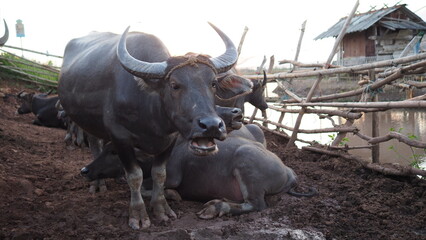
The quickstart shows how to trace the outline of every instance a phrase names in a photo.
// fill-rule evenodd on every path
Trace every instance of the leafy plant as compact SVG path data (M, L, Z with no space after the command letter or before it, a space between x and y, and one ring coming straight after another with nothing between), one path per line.
M334 132L333 134L329 134L328 136L330 139L331 140L327 143L330 144L336 139L336 135ZM345 136L339 144L341 146L343 146L349 142L349 138L346 137Z
M393 145L389 147L389 149L396 153L400 158L410 162L410 164L409 165L415 168L420 169L424 169L421 167L422 159L425 158L426 158L426 149L423 149L424 153L422 154L417 154L414 152L414 148L411 146L409 146L412 153L412 155L408 157L408 159L400 154L394 146ZM414 140L418 139L419 138L415 135L411 133L407 133L406 135L409 139ZM403 128L399 128L398 131L395 131L395 128L390 128L390 131L401 133L402 133Z

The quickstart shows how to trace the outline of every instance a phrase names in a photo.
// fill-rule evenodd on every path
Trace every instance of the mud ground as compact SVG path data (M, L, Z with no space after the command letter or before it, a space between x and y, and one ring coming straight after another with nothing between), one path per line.
M166 224L153 223L152 227L147 230L132 230L127 226L128 206L130 195L128 185L116 183L113 179L107 181L108 192L92 194L88 193L89 183L79 175L79 169L91 161L90 154L87 149L73 148L67 147L63 141L65 130L41 127L32 125L33 115L15 115L18 100L13 96L23 88L0 79L0 164L0 239L192 239L388 239L426 239L426 181L415 178L389 177L369 171L356 164L343 159L319 155L297 149L284 151L286 140L277 136L266 133L269 149L278 155L284 163L295 170L302 186L312 186L318 189L319 195L312 198L295 198L284 193L267 197L269 209L239 216L225 216L211 220L199 220L194 213L202 209L202 203L186 201L169 203L178 215L178 219Z

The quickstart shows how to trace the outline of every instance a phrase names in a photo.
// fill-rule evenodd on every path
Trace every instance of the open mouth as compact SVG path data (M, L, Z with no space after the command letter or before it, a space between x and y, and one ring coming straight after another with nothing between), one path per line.
M240 115L236 117L235 117L232 122L231 125L231 126L233 130L237 130L241 128L243 124L242 121L243 121L243 117L244 116Z
M190 150L196 155L203 156L209 155L217 152L218 150L216 143L215 143L213 138L202 137L198 137L191 140L189 146Z

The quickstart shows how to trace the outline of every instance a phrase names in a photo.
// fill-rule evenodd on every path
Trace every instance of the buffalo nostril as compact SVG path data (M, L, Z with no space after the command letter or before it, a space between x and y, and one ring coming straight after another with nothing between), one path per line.
M85 175L89 173L89 169L87 167L83 167L80 172L82 175Z
M237 114L241 113L241 109L237 108L233 108L235 109L231 109L233 110L231 111L233 114Z
M222 119L218 118L210 117L211 118L206 118L200 119L198 123L199 127L205 130L221 128L223 127L223 123Z

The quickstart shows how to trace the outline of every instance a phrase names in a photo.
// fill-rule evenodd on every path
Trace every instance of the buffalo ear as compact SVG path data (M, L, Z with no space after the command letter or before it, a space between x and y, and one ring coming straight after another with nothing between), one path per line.
M216 94L220 97L225 99L227 98L231 98L238 95L250 93L251 92L253 88L253 84L251 80L244 78L234 74L226 74L226 75L218 77L218 90Z

